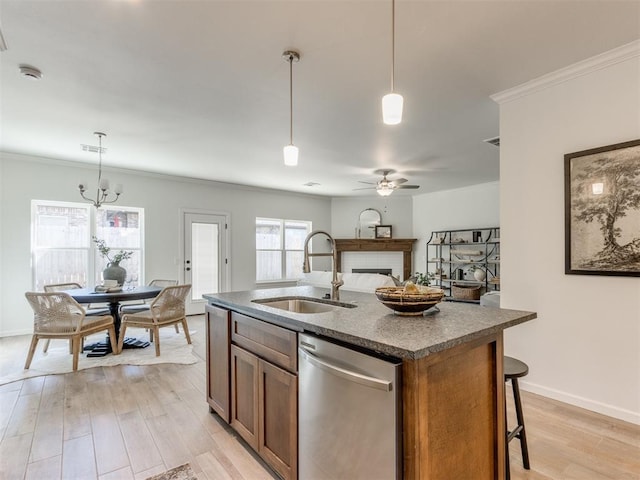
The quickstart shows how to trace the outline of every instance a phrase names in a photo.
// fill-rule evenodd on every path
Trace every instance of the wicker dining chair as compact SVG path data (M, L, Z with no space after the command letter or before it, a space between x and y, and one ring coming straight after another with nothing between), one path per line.
M42 286L45 292L49 293L82 288L80 284L73 282L67 282L69 283L50 284ZM90 304L88 304L83 306L87 316L102 316L111 314L108 306L94 307ZM46 339L43 348L43 352L47 352L50 344L50 339ZM72 346L70 342L70 353L72 353Z
M185 302L191 288L191 284L165 287L151 303L148 310L137 313L126 313L122 316L120 330L120 337L118 345L119 352L123 347L123 342L127 327L131 326L149 329L150 340L155 342L155 348L156 356L160 356L160 343L159 328L182 323L187 343L191 345L191 340L186 319L185 306Z
M127 313L138 313L143 312L148 310L153 299L149 299L140 302L127 304L121 304L119 311L121 316ZM174 286L178 284L178 280L155 279L148 283L149 286L153 286L163 288L169 286ZM179 328L176 322L175 327L176 333L179 333Z
M87 316L85 311L80 304L73 299L69 294L61 292L26 292L25 296L34 312L34 332L24 368L29 370L39 339L69 339L72 345L73 363L73 371L77 370L78 360L83 338L94 333L106 330L109 334L113 351L116 353L116 335L113 316L109 315L99 316Z

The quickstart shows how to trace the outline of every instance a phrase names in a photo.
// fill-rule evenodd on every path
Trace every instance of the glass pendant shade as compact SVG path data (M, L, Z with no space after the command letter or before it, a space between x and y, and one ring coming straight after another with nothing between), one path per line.
M379 195L385 197L391 195L394 189L387 186L381 186L383 187L378 187L376 190Z
M403 108L403 97L399 94L395 93L391 93L384 96L382 100L383 122L388 125L395 125L401 123Z
M286 166L297 166L298 162L298 156L299 148L291 144L283 147L284 158L284 162Z

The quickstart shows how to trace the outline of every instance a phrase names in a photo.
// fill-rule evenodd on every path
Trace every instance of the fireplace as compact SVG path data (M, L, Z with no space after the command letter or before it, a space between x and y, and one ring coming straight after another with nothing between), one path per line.
M352 268L352 273L361 273L378 274L391 276L393 272L391 268Z
M342 272L342 256L343 252L378 252L377 258L386 255L400 255L399 261L404 281L411 276L412 266L412 255L413 245L417 239L393 239L386 238L382 239L335 239L337 254L337 265L338 271ZM376 271L381 267L386 267L389 265L375 265ZM396 276L399 276L400 270L398 270Z

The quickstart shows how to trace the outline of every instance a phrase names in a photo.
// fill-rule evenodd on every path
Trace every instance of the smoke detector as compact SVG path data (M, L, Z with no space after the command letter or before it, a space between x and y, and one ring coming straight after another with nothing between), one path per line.
M21 74L25 77L35 80L40 80L42 77L42 72L38 69L34 67L27 65L20 65L19 68Z

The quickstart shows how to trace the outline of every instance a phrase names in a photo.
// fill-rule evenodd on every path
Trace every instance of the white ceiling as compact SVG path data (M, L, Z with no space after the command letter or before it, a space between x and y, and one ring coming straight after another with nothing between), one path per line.
M97 164L97 154L82 151L80 144L98 145L93 131L106 131L104 165L331 196L376 195L374 190L354 191L362 181L376 181L375 169L390 167L421 189L394 192L405 196L498 180L500 150L482 141L498 135L498 107L488 96L640 38L640 1L577 0L557 1L422 1L396 0L396 91L405 96L405 114L400 126L383 125L379 100L390 90L391 0L330 1L98 0L0 0L0 27L8 48L0 54L0 147L2 151ZM284 167L281 148L289 141L289 70L281 52L292 48L301 51L301 61L294 66L294 142L300 149L299 167ZM20 76L19 64L34 65L44 73L40 82ZM308 181L321 184L313 187L304 186Z

